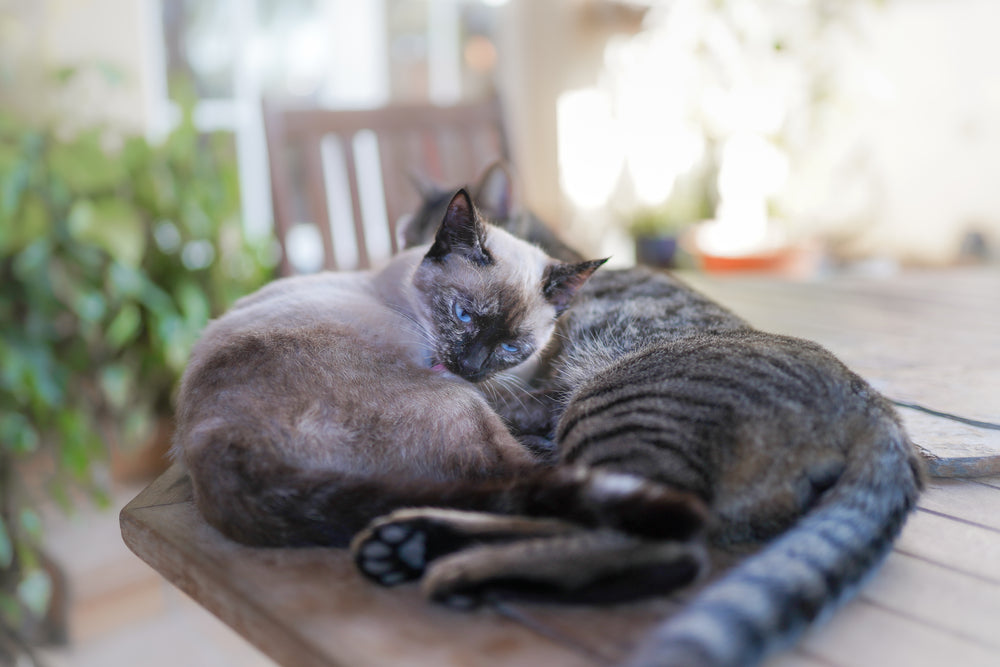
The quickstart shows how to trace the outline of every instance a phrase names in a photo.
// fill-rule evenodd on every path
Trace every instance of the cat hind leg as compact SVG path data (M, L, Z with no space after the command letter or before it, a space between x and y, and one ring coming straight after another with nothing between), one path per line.
M599 530L530 539L498 545L479 545L440 559L430 565L422 581L422 589L428 598L455 608L471 609L485 601L498 599L591 604L614 603L669 593L696 580L708 569L707 551L701 542L664 542L646 541L612 531Z
M710 515L707 505L697 495L632 474L567 465L549 469L543 477L512 488L513 506L520 508L519 513L535 516L559 518L589 529L608 529L655 541L686 541L695 537L704 530Z
M376 520L352 539L351 549L357 567L366 577L384 586L393 586L420 578L431 561L477 544L505 542L532 537L560 535L577 530L572 525L557 520L539 519L436 508L400 509Z

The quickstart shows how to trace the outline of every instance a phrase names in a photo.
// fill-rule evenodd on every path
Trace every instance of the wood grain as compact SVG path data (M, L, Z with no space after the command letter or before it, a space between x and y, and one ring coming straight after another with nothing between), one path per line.
M175 465L139 495L120 513L123 538L136 554L281 664L298 666L435 665L540 665L567 666L608 664L623 657L653 625L668 617L691 593L603 608L521 604L460 614L425 603L413 585L385 591L359 578L346 552L335 549L255 549L231 543L205 524L195 510L185 472ZM818 340L888 395L980 419L1000 422L1000 272L983 269L940 273L915 273L878 281L846 278L822 283L784 283L772 279L689 276L694 285L763 328ZM1000 665L1000 478L932 482L885 564L854 600L794 649L770 660L767 667ZM937 453L1000 453L997 432L988 433L910 411L902 412L911 436Z

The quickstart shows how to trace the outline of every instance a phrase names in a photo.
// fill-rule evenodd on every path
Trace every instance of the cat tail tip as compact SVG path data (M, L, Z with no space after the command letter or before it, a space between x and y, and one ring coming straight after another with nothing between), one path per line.
M745 559L716 581L708 585L673 616L651 631L625 663L623 667L748 667L779 650L793 645L805 629L819 625L860 590L887 557L910 512L915 506L920 487L919 479L906 472L889 481L879 471L867 471L873 474L852 474L850 481L843 479L831 489L831 495L759 552ZM899 470L910 470L902 461Z

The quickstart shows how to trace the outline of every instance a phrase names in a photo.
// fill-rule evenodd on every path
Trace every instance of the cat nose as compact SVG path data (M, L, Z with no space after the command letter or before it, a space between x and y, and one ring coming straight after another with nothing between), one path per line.
M463 376L470 379L482 373L490 351L488 347L479 343L475 343L469 349L466 355L461 359L460 366Z

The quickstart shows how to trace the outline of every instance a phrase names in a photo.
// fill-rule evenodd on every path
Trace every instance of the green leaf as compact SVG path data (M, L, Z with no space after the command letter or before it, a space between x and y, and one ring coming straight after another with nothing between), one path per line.
M63 141L53 142L49 154L49 162L54 176L64 181L70 190L85 195L96 194L113 190L118 186L127 182L127 173L121 160L106 153L101 146L101 131L96 129L83 132L71 141Z
M181 317L173 316L161 319L156 327L158 337L164 346L165 361L171 369L178 373L182 371L187 362L191 347L196 336L186 327L185 322Z
M53 350L40 344L27 349L22 352L22 358L24 362L22 369L26 385L32 393L35 403L51 408L63 403L65 387L63 382L65 378L58 371L54 363Z
M100 370L100 385L105 396L113 407L120 410L124 408L129 401L129 397L132 390L132 379L130 369L125 364L109 364Z
M16 597L0 591L0 621L6 622L7 627L18 627L21 623L23 618L23 614L21 606L18 602Z
M134 340L140 331L141 315L137 306L133 303L125 303L109 324L106 331L106 339L112 350L118 350Z
M184 281L178 288L177 296L181 312L189 329L200 330L206 325L210 315L210 306L209 301L201 287L191 281Z
M92 501L99 510L107 510L111 508L113 504L113 500L106 489L98 486L94 486L89 489Z
M46 238L40 238L28 246L17 255L14 262L14 270L15 276L24 282L30 284L46 274L52 251L51 241Z
M73 304L73 310L84 322L91 323L96 323L101 321L104 317L107 310L107 306L104 296L99 292L95 290L77 291Z
M10 535L7 529L4 519L0 515L0 571L5 570L11 566L13 562L14 551Z
M104 249L114 258L130 267L138 267L145 251L146 236L140 213L129 203L120 199L108 197L103 197L95 200L78 202L71 211L69 217L69 231L73 238L79 242L95 244Z
M45 202L38 194L29 192L20 199L18 210L12 213L11 223L8 225L9 229L5 233L4 247L15 251L26 246L39 239L48 237L52 232L53 222Z
M61 465L75 476L82 479L89 468L90 459L87 438L89 431L89 424L79 409L68 409L60 412L57 416L57 426L61 438L59 455Z
M137 268L125 265L118 261L113 261L108 268L107 280L112 294L118 298L126 298L133 299L140 297L146 282L146 278Z
M176 317L176 309L173 302L170 297L163 289L149 281L145 279L140 298L141 302L160 319L168 319Z
M3 443L3 448L16 454L27 454L36 450L39 443L39 437L34 427L28 419L22 414L14 412L10 412L0 415L0 443Z
M22 194L26 189L29 183L30 173L30 165L27 160L19 160L9 172L5 174L0 189L0 216L7 218L13 215L19 206Z
M17 587L18 596L30 612L39 617L44 615L48 607L52 591L52 583L47 573L40 569L34 569L25 575Z
M35 540L40 542L42 535L42 521L38 514L30 508L25 508L21 510L20 519L20 523L26 534Z
M56 69L53 73L53 77L57 83L64 85L73 79L79 73L79 68L75 66L64 66Z

